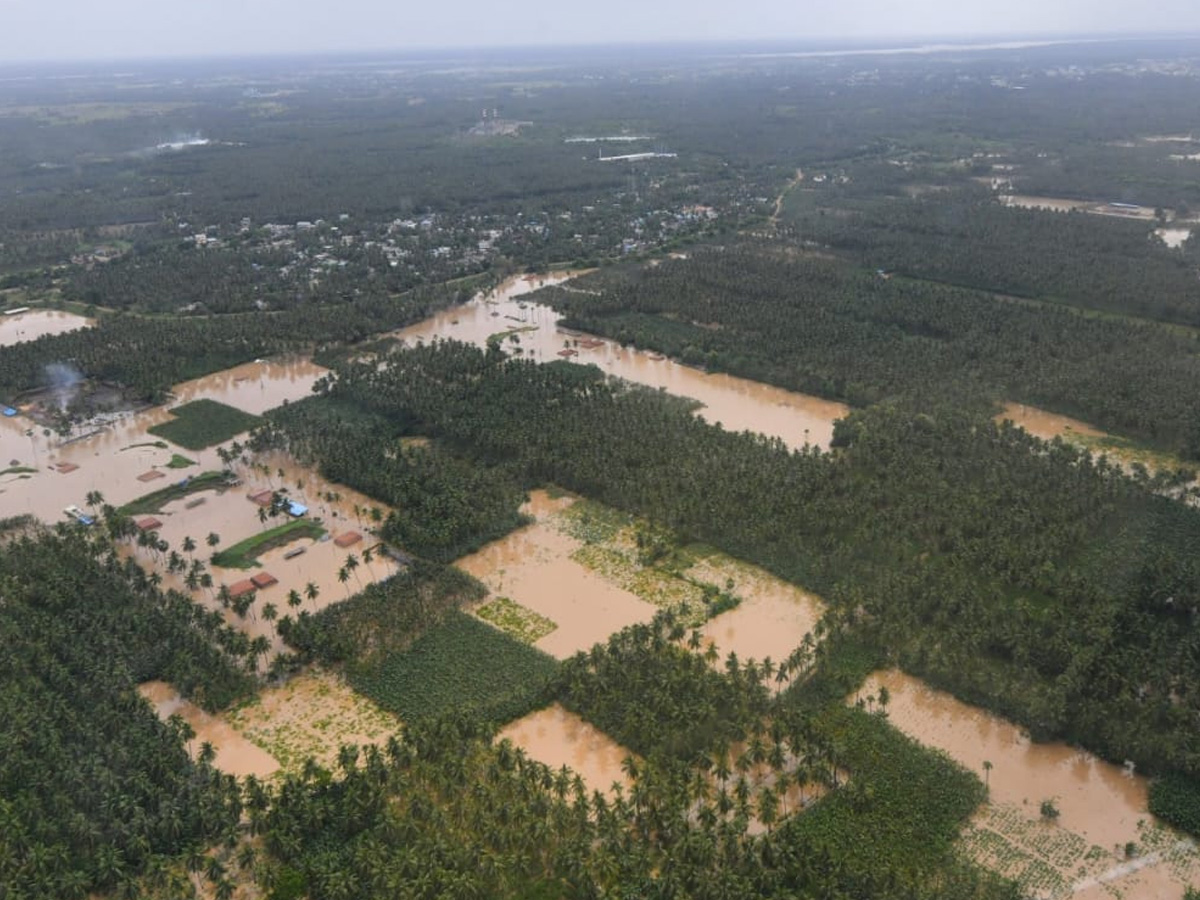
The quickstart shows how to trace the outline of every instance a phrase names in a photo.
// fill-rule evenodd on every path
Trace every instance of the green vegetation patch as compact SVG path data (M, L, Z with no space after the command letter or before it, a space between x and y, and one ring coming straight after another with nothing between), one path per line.
M452 611L441 624L429 630L406 651L392 654L370 669L350 668L350 683L386 709L392 710L408 721L468 710L498 724L518 718L538 707L548 685L558 671L558 664L549 656L465 613Z
M1200 781L1180 774L1172 773L1154 780L1150 786L1149 797L1149 811L1167 822L1193 835L1200 836Z
M527 608L506 597L498 597L479 607L476 611L477 616L508 634L527 644L533 644L557 629L556 623L534 611Z
M209 399L200 399L174 408L170 411L174 419L165 423L149 428L149 432L191 450L200 450L226 441L261 424L263 419L228 405Z
M304 538L319 539L327 532L318 522L308 519L297 519L268 530L244 540L213 555L212 560L213 565L228 568L248 569L258 565L257 557L270 550Z
M17 465L19 466L11 466L0 471L0 477L7 475L16 475L37 473L38 469L31 467Z
M148 441L132 444L125 447L121 448L122 452L127 450L145 447L152 447L162 449L168 449L168 444L164 441L159 440L157 441Z
M196 465L196 461L190 459L179 454L173 454L170 462L168 462L166 467L172 469L178 469L185 468Z
M166 505L191 494L211 490L222 490L226 484L226 476L223 472L209 471L182 480L177 483L142 496L119 508L118 513L122 515L139 515L157 513Z

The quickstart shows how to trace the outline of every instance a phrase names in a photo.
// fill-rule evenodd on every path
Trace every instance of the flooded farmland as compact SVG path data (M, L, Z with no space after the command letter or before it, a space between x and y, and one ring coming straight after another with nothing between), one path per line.
M747 430L779 438L794 450L809 444L829 448L834 420L849 414L848 406L721 373L707 373L642 350L622 348L615 342L559 329L560 316L551 308L522 299L523 295L540 287L560 284L570 277L568 273L530 281L524 278L510 280L493 292L439 314L419 324L396 333L408 342L448 338L484 347L491 336L504 334L502 345L506 351L544 362L567 358L574 362L595 364L610 375L696 401L704 405L697 415L732 432Z
M510 724L497 735L497 741L506 739L525 751L528 756L554 769L566 766L581 777L589 791L610 792L616 783L627 789L631 782L622 768L622 762L633 754L605 734L557 703Z
M611 634L633 624L652 620L657 608L607 580L571 557L583 544L555 524L552 517L565 506L542 491L534 491L525 511L538 521L511 534L458 561L455 565L482 581L494 596L503 596L549 620L557 627L533 645L562 660L607 639Z
M969 852L986 865L1018 880L1036 896L1052 898L1068 897L1078 889L1100 891L1089 896L1108 896L1102 891L1118 889L1125 900L1149 900L1164 896L1152 886L1167 882L1178 897L1186 884L1200 883L1200 860L1193 845L1158 824L1147 811L1147 780L1062 743L1034 744L1018 727L994 715L965 704L901 672L889 671L875 674L861 689L861 696L877 696L881 685L890 693L886 714L895 726L924 745L940 749L987 782L991 801L977 814L963 839ZM1051 799L1060 814L1054 822L1043 820L1040 804ZM1129 867L1125 846L1132 843L1143 864Z
M0 347L8 346L46 336L60 334L94 326L94 320L69 312L54 310L32 309L22 313L0 315Z
M286 773L298 773L307 759L312 758L327 769L336 767L339 748L344 745L382 745L402 728L399 719L356 692L338 674L320 669L313 669L291 678L283 685L263 689L254 700L223 715L238 732L269 753Z
M816 597L753 566L719 555L703 560L689 570L688 575L708 583L731 586L731 591L743 601L735 608L710 619L701 629L703 645L714 644L723 660L733 651L741 661L771 659L775 664L785 660L813 631L824 610L823 604ZM786 683L772 683L771 688L782 688Z
M279 764L271 755L257 746L223 720L206 712L180 696L171 685L160 681L151 681L138 686L139 694L153 706L159 718L165 721L173 715L178 715L195 731L195 738L188 743L188 751L194 758L204 743L211 744L215 751L214 767L228 774L239 776L254 775L261 778L268 777L278 770Z

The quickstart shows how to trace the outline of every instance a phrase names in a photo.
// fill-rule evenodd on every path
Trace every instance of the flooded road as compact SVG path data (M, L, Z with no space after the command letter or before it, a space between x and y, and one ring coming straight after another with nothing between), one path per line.
M631 752L573 713L555 704L510 724L496 736L496 741L507 739L526 752L529 757L555 769L566 766L581 777L590 792L611 793L614 783L627 790L631 782L622 768L622 761L631 756Z
M877 696L881 685L891 694L886 709L891 723L924 745L942 750L988 784L990 801L977 813L965 838L969 850L984 864L1020 881L1038 897L1066 897L1078 890L1093 898L1115 888L1127 900L1149 900L1183 893L1183 886L1200 877L1200 861L1193 845L1157 823L1147 810L1147 780L1064 743L1034 744L1017 725L969 705L896 670L873 674L858 694ZM1156 857L1139 866L1128 866L1124 847L1134 843L1139 857ZM1051 799L1061 814L1051 823L1040 814L1042 801ZM1171 884L1171 891L1162 894L1161 885Z
M196 736L186 747L194 759L203 743L210 743L216 751L214 766L225 773L238 776L254 775L260 778L268 777L278 770L279 764L271 755L257 746L224 721L202 710L194 704L182 698L171 685L160 681L151 681L139 686L138 691L154 708L160 719L165 721L172 715L178 715L191 726Z
M0 315L0 347L8 346L50 335L55 335L94 326L94 320L73 313L56 310L45 310L35 309L12 315Z
M176 399L166 406L102 417L80 426L64 438L24 416L0 417L0 472L14 466L37 470L0 475L0 517L30 513L49 523L60 520L67 505L84 506L87 492L100 491L107 502L117 506L188 475L222 467L213 447L200 452L153 445L162 441L146 430L170 419L169 407L206 397L254 414L310 395L313 383L327 371L304 358L286 358L248 364L178 385L172 390ZM198 465L180 469L165 468L177 451ZM149 482L137 480L151 471L162 472L163 478ZM66 463L69 472L54 468Z
M583 543L562 531L551 518L570 501L554 500L544 491L534 491L524 511L539 520L456 562L456 566L482 581L494 596L506 597L555 623L556 628L533 645L558 659L564 659L606 640L611 634L635 623L651 621L657 608L618 586L571 558Z
M827 449L832 437L833 421L848 414L848 406L721 373L709 374L648 352L622 348L613 341L558 329L559 314L550 308L521 298L539 287L560 284L572 276L566 273L530 281L525 278L509 280L492 292L396 333L408 342L438 338L454 339L484 347L491 336L505 334L500 343L506 352L543 362L565 359L584 364L593 363L610 375L703 403L697 415L732 432L747 430L782 439L792 450L811 444Z

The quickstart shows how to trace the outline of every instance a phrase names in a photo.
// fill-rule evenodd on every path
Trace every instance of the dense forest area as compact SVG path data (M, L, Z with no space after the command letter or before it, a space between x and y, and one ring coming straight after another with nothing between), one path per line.
M1195 337L1121 319L1087 317L1057 306L1025 303L906 278L884 278L842 262L798 253L787 243L758 243L699 250L688 259L663 261L660 265L607 270L578 280L574 289L548 288L536 295L566 314L563 324L663 352L687 363L846 401L859 408L897 396L937 402L953 397L960 406L1005 401L1023 402L1075 416L1109 430L1200 459L1200 419L1191 398L1200 386Z
M949 405L920 408L899 401L855 413L837 431L837 454L790 453L774 440L722 432L697 420L680 404L606 380L598 370L565 364L535 365L447 342L390 355L386 364L347 364L329 389L335 402L416 422L415 428L486 464L518 466L529 485L553 482L676 529L823 594L907 668L1025 724L1040 738L1069 737L1117 759L1133 758L1147 767L1200 773L1200 753L1190 724L1197 676L1191 623L1200 593L1192 561L1200 542L1200 512L1158 495L1151 479L1133 480L1120 470L1060 443L1045 445L1023 431Z
M258 451L282 446L302 460L314 463L325 477L363 492L395 509L382 524L381 537L427 559L448 564L529 521L518 512L525 493L517 474L502 466L483 466L470 462L435 444L405 444L402 439L408 418L403 414L375 415L351 408L339 408L307 399L272 411L270 420L277 428L260 429L251 444Z
M207 753L192 762L182 745L189 728L179 720L163 724L135 691L140 682L162 678L214 709L246 695L253 685L236 658L220 646L221 616L209 617L186 596L159 593L136 564L126 563L76 532L6 537L0 560L0 656L4 676L0 694L0 893L15 900L80 897L136 884L139 876L164 869L185 851L218 840L236 825L242 804L237 779L215 771Z
M1078 212L1064 213L1006 207L984 188L970 189L934 192L909 201L886 198L845 204L836 192L792 192L788 211L795 238L839 251L860 263L894 273L1007 294L1051 300L1085 308L1200 326L1200 284L1195 257L1167 247L1152 233L1156 223Z

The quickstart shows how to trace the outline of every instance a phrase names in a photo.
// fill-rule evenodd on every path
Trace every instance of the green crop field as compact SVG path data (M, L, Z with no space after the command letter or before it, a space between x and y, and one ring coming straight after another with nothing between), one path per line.
M148 432L191 450L199 450L221 443L257 426L262 420L258 417L213 400L201 399L174 408L170 412L175 418L165 423L149 428Z
M351 684L385 708L395 711L404 719L413 720L471 708L498 723L514 719L536 707L543 689L557 671L558 664L549 656L464 613L453 610L443 623L425 633L407 651L389 654L375 666L350 669Z

